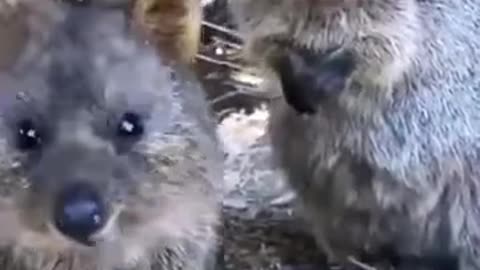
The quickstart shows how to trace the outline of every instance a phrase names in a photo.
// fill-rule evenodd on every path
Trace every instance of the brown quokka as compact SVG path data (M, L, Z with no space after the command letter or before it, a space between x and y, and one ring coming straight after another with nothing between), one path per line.
M230 0L231 11L246 38L245 57L267 68L272 76L268 81L283 91L284 97L271 103L270 132L276 159L284 168L290 184L296 191L319 245L333 262L347 263L349 256L380 254L388 248L397 257L450 258L450 268L471 269L480 269L480 203L478 199L480 172L476 165L480 160L480 73L477 62L480 57L479 24L480 2L469 0L372 0L328 1L294 0ZM416 269L424 266L410 265L403 268Z
M218 238L216 230L221 221L219 208L222 180L222 152L217 143L215 125L200 85L188 69L181 65L166 65L154 48L138 40L128 29L124 12L111 8L92 6L79 7L45 0L22 0L29 33L24 49L12 64L0 72L0 265L2 269L43 270L181 270L214 269Z
M199 50L202 19L203 14L200 0L133 0L133 7L132 16L135 29L139 31L143 37L156 46L166 59L178 61L190 65L195 63L196 56Z

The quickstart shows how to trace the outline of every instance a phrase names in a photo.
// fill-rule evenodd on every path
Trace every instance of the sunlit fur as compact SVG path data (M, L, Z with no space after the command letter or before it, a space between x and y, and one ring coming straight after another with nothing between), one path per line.
M133 13L132 15L135 29L142 33L144 37L157 47L164 57L170 60L174 60L189 64L193 63L199 50L201 29L202 11L200 0L135 0L133 6Z
M245 55L265 66L267 55L275 52L276 40L289 40L292 49L302 46L321 53L332 48L353 51L359 64L349 83L334 103L325 105L314 116L300 116L281 99L272 103L270 131L277 158L284 168L293 187L297 190L320 245L332 260L344 261L348 255L354 255L362 251L374 252L384 244L393 244L400 253L423 255L437 252L460 257L460 269L478 269L480 265L479 253L480 223L478 194L480 190L478 165L480 145L480 101L478 91L480 80L478 64L480 57L479 2L470 0L375 0L342 1L340 5L325 7L323 1L293 0L230 0L231 10L247 40ZM272 78L269 83L276 84Z
M136 41L128 34L123 13L115 10L89 9L68 13L69 8L62 5L47 6L40 0L27 3L31 10L29 22L36 24L27 46L15 64L0 74L0 244L1 248L0 265L2 269L46 270L153 269L201 269L211 257L216 245L216 227L219 223L218 206L222 175L221 156L207 104L199 85L188 71L181 66L168 66L162 63L154 49ZM96 187L107 204L110 218L105 227L94 236L97 245L91 247L83 246L65 237L53 227L52 208L57 192L75 179L83 179ZM18 149L15 144L16 124L23 119L32 119L42 134L42 148L25 152ZM121 116L126 112L135 112L144 118L145 132L140 138L130 141L117 137L115 132ZM41 9L31 3L44 4Z

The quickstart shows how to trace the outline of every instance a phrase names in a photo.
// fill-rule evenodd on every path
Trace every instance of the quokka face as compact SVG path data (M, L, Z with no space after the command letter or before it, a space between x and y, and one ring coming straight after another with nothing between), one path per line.
M32 269L199 269L202 264L207 264L216 242L215 230L219 220L217 208L222 174L221 157L209 111L200 86L183 66L165 65L155 49L139 42L127 30L126 18L122 12L91 7L69 7L59 4L46 33L33 33L17 62L0 73L0 215L2 222L0 230L0 247L5 253L5 266Z

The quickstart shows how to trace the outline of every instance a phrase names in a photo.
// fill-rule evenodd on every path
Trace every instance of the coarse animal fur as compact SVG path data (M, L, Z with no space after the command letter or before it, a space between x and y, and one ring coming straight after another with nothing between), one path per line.
M24 13L22 9L19 9L16 2L11 3L8 1L2 0L0 3L0 37L10 37L8 38L3 38L0 44L0 69L4 69L13 64L23 49L24 45L26 42L28 31L24 17Z
M93 5L107 7L116 7L124 9L129 18L128 23L134 32L141 38L155 46L165 60L178 62L184 64L193 65L200 46L202 11L200 0L53 0L51 1L70 3L80 6ZM0 35L4 33L12 38L3 42L2 47L12 46L16 48L23 43L25 27L22 23L21 19L24 14L21 4L22 0L0 0ZM9 63L11 58L15 58L16 50L11 49L7 50L0 50L0 69L3 62ZM9 56L3 56L1 52L10 51Z
M98 4L106 6L113 6L128 7L127 12L131 19L131 25L140 36L148 42L157 47L159 52L165 60L180 62L189 65L193 65L197 54L199 50L202 18L203 14L200 0L61 0L59 1L76 2L81 5Z
M245 57L271 70L268 87L283 90L285 98L272 101L269 129L276 159L284 168L291 186L296 190L319 245L332 260L346 263L347 257L366 253L375 254L388 246L398 254L421 256L440 254L458 259L459 269L480 269L480 200L480 171L477 166L480 160L480 76L477 62L480 57L479 24L480 2L471 0L347 0L338 2L317 0L230 0L231 11L246 38ZM350 70L344 69L324 68L323 64L337 60L340 65L350 65Z
M158 48L166 59L178 61L191 65L195 64L195 58L199 50L202 18L201 0L133 0L133 11L132 15L134 26L149 41Z
M220 222L219 205L222 183L222 155L217 142L213 120L199 83L184 65L166 65L154 48L141 42L128 30L124 13L118 10L95 7L74 7L64 4L54 4L48 0L23 0L29 33L25 47L14 62L0 72L0 268L11 270L187 270L212 269L217 242L216 229ZM101 200L104 210L101 221L103 225L84 242L78 241L60 231L55 219L55 209L64 190L80 185L89 185Z

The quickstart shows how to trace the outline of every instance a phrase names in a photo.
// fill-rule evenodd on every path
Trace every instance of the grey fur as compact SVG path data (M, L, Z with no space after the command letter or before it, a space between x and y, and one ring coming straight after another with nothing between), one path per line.
M44 13L43 24L36 24L26 48L16 63L0 75L0 269L16 270L176 270L211 269L218 239L216 233L220 221L219 204L222 185L222 153L217 143L214 124L201 88L187 67L164 65L153 48L137 41L127 30L123 11L89 8L69 8L60 4L51 7L58 10ZM95 187L107 203L110 221L95 237L96 245L92 247L84 246L62 236L52 225L52 206L58 191L73 181L86 181ZM41 135L41 148L25 152L16 148L17 123L23 119L32 119ZM144 120L145 132L138 140L121 139L114 133L121 117L126 111L138 113ZM41 14L33 8L30 16ZM29 5L46 4L36 0ZM33 16L29 22L39 22Z
M480 160L480 78L478 60L480 56L480 16L480 2L472 0L413 0L343 1L337 6L322 6L323 1L293 0L230 0L231 8L241 30L246 37L246 57L264 65L277 46L275 40L289 41L292 49L302 47L321 53L333 48L339 53L347 51L353 52L359 65L350 78L347 86L334 102L319 105L321 109L313 116L298 115L283 99L273 102L271 110L270 132L277 160L284 168L290 183L298 193L307 218L311 221L318 243L332 260L346 261L348 255L377 251L387 244L393 244L396 252L413 255L448 254L458 257L461 270L480 269L480 171L477 166ZM351 165L359 162L372 171L363 175ZM279 88L276 80L274 76L269 80L274 90Z

